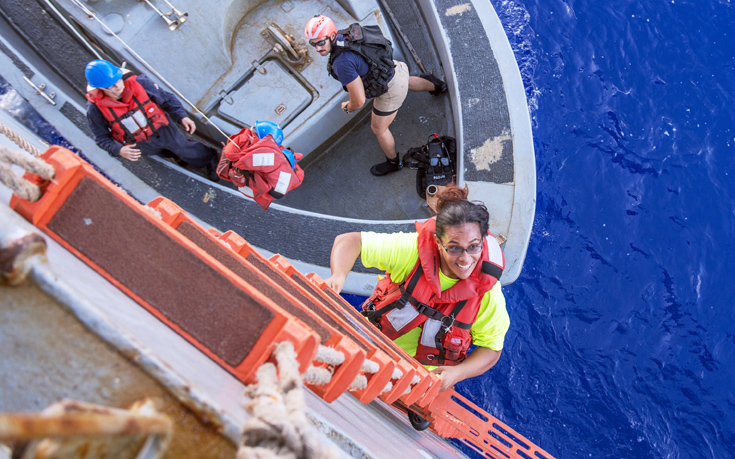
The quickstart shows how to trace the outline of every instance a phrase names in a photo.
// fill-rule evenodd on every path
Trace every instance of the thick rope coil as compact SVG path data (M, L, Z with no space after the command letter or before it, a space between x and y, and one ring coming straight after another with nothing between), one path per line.
M14 192L18 196L26 200L34 202L41 198L41 191L39 187L16 175L11 168L12 165L17 165L28 171L39 175L48 181L54 177L55 171L52 166L37 158L25 153L0 146L0 181Z
M21 137L5 125L0 122L0 132L21 148L29 153L35 157L40 156L42 152L34 146Z
M38 175L47 180L53 179L55 172L53 167L42 160L17 150L13 150L3 146L0 146L0 161L9 164L15 164L21 167L27 171Z
M16 175L7 164L0 161L0 182L13 191L14 194L28 201L34 202L41 198L41 191L39 187Z
M285 342L277 345L274 353L278 366L278 373L273 363L265 363L256 371L257 383L246 387L246 392L253 400L246 408L253 417L244 424L242 432L242 442L237 453L237 459L261 459L272 458L305 459L337 458L336 452L321 443L316 433L309 423L305 413L305 404L295 351L291 343Z

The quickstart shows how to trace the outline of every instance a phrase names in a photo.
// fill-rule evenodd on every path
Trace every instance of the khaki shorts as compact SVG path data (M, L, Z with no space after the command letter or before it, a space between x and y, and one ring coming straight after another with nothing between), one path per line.
M395 72L393 77L388 84L388 91L374 99L373 104L373 112L380 116L387 116L393 113L399 109L407 96L409 81L409 73L406 63L399 61L394 61L395 65Z

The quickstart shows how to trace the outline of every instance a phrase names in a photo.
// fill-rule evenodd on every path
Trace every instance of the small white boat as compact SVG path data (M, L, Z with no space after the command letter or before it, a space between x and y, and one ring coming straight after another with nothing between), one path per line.
M456 136L458 148L457 184L469 186L471 198L483 201L491 212L491 232L505 237L506 269L501 280L505 285L516 280L522 268L535 212L535 164L530 121L520 74L507 38L490 3L478 0L456 5L452 2L422 0L416 2L345 0L327 2L265 1L230 1L211 3L177 0L174 5L160 0L129 2L50 0L29 5L11 1L0 2L0 21L4 22L0 39L0 73L54 128L109 177L143 203L163 194L212 227L236 230L265 252L282 254L306 270L326 276L331 244L335 235L349 231L412 231L413 221L431 216L415 191L414 172L408 169L380 179L369 175L369 166L383 159L369 126L369 106L348 117L339 108L348 95L326 72L326 62L303 39L303 26L314 13L328 14L342 27L354 22L377 24L393 40L396 59L405 60L414 74L420 72L419 65L447 81L449 94L433 98L425 93L411 93L392 126L399 153L423 144L431 133ZM96 147L85 122L84 67L89 60L102 57L146 74L164 88L179 95L208 141L220 143L224 133L230 135L262 118L280 123L286 136L284 143L307 156L300 162L306 173L304 183L265 213L226 183L211 183L169 161L151 157L135 163L113 159ZM376 275L358 265L345 288L347 292L368 295Z

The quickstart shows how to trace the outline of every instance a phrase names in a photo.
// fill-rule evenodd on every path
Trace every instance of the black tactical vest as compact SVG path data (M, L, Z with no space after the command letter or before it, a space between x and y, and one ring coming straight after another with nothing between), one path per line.
M369 68L368 72L361 76L364 87L366 98L378 97L388 91L388 82L393 74L395 66L392 55L392 43L384 36L377 25L361 26L357 22L342 30L337 32L344 36L344 41L333 41L328 64L328 72L333 78L338 79L332 68L333 61L341 52L348 50L357 53L365 60Z

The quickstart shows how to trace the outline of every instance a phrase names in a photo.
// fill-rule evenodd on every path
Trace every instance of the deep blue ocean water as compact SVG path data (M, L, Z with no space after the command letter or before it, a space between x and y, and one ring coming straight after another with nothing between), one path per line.
M525 84L533 126L538 180L536 217L527 258L520 279L504 289L512 322L500 363L487 374L458 384L459 391L557 458L726 458L735 456L735 310L735 254L732 239L735 228L735 166L735 5L726 0L637 2L492 0L514 49Z
M536 216L527 258L519 280L504 289L512 321L500 363L483 377L463 382L458 390L558 458L726 458L735 456L735 294L734 206L735 188L735 5L729 1L513 1L493 0L519 62L532 115L538 180Z

